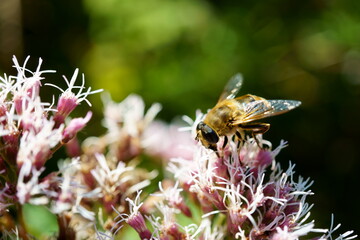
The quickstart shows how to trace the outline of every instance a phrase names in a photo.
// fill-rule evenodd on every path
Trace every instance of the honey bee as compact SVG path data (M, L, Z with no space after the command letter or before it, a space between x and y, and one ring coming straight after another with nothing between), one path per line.
M267 100L261 97L249 94L234 98L242 86L243 79L241 74L237 74L232 77L226 85L215 107L210 110L202 121L198 123L196 130L197 135L195 140L200 140L202 145L215 151L216 151L216 145L219 140L219 137L223 136L225 137L223 146L227 145L227 137L231 137L235 135L240 139L244 139L245 133L248 133L252 135L260 146L255 134L264 134L269 128L271 124L255 122L254 121L273 116L285 113L299 106L302 102L294 100Z

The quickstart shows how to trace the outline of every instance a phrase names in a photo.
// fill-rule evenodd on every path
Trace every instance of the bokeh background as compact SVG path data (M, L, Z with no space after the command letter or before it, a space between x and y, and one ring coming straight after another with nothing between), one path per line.
M297 173L315 180L312 189L316 195L309 197L309 202L316 204L311 212L318 228L330 227L330 214L335 213L335 221L342 223L342 231L353 229L360 234L360 139L360 1L348 0L311 0L293 1L285 0L251 1L182 0L0 0L0 72L13 73L11 58L15 54L21 64L27 55L31 56L29 64L34 70L40 56L44 60L43 69L56 69L58 74L48 75L53 83L62 82L61 75L70 77L77 66L86 76L87 84L95 89L102 88L109 92L114 100L120 101L131 93L141 94L148 106L154 102L159 102L164 106L159 118L170 121L178 116L187 115L194 118L196 109L206 110L214 105L226 81L235 73L240 72L246 77L241 93L251 93L270 99L294 99L302 101L300 109L268 120L273 125L265 137L277 145L282 138L289 142L289 147L283 150L277 158L285 168L290 160L296 164ZM99 94L91 97L95 117L83 136L88 135L101 135L104 131L99 124L103 113ZM84 113L89 109L84 105Z

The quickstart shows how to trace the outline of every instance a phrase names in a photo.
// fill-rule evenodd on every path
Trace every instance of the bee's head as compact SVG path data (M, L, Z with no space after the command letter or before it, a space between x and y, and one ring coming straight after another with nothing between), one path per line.
M209 126L203 122L201 120L197 126L196 130L197 132L196 140L200 140L203 145L207 148L213 149L215 152L216 148L216 144L219 140L219 137L215 130L214 130Z

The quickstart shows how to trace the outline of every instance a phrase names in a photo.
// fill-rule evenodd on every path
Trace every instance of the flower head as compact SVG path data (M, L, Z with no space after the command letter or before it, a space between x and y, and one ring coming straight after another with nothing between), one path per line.
M91 103L87 99L88 96L103 91L102 89L92 91L90 86L86 91L85 84L85 78L83 73L82 76L82 82L80 86L76 86L75 84L79 71L80 70L76 69L70 81L64 76L63 77L68 87L64 90L53 84L45 84L51 86L52 86L58 89L62 92L59 99L57 104L56 113L54 117L54 121L56 122L56 127L63 123L65 119L80 103L84 101L91 107ZM77 91L77 93L74 92Z
M182 198L180 194L183 190L179 188L178 187L179 182L177 182L172 186L168 186L164 189L161 182L159 182L159 185L160 193L154 194L153 195L162 197L167 201L168 201L169 206L173 208L179 209L183 214L189 217L193 216L192 215L191 212L189 208L185 203L184 199Z
M221 137L211 151L195 141L196 126L204 116L198 111L195 121L184 117L190 126L181 128L184 132L178 132L178 126L153 120L161 108L159 104L153 104L146 112L143 100L138 95L131 95L120 103L106 101L104 126L109 130L104 136L87 138L81 145L76 137L77 133L87 125L92 115L90 111L82 118L67 119L72 111L83 101L88 102L87 95L98 92L85 87L83 75L80 87L75 84L79 70L75 71L70 81L64 77L67 87L56 101L54 96L52 104L42 101L40 93L43 87L44 73L49 71L40 71L42 60L34 73L26 68L27 58L22 66L13 58L18 75L0 77L0 186L0 215L9 225L3 235L8 236L9 230L13 229L15 237L28 238L20 213L10 214L7 208L18 209L26 203L46 206L57 217L59 228L58 239L111 239L113 234L123 238L121 229L132 228L138 233L140 239L163 240L181 239L188 240L202 239L213 240L227 239L256 240L290 240L305 237L311 232L323 234L316 239L331 239L339 225L325 229L317 229L310 215L311 204L307 203L307 197L314 194L310 189L313 181L296 175L294 164L290 163L288 168L283 169L276 159L281 149L286 146L285 140L276 148L261 136ZM46 163L54 158L54 153L65 143L68 147L68 153L73 158L60 161L57 170L48 168ZM351 230L338 236L335 240L348 240L356 238ZM151 186L157 176L159 191L151 195ZM168 165L163 169L161 165L152 171L146 170L159 163ZM146 193L143 203L139 198L142 192ZM141 161L146 159L146 165Z
M140 212L139 210L143 203L141 202L140 201L140 197L141 191L139 191L136 196L135 200L132 200L128 198L125 200L129 202L130 210L130 214L120 213L118 211L118 216L115 218L116 224L115 226L119 224L124 221L126 221L132 228L136 230L139 235L140 239L150 239L152 238L152 234L145 224L145 220L143 216ZM121 228L120 226L117 231ZM121 220L116 221L118 220L116 219L120 219Z

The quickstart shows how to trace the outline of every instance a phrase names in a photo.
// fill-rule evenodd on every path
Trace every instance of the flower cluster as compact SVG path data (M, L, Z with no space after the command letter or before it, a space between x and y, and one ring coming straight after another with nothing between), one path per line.
M84 75L82 79L82 86L75 85L78 74L77 69L69 82L64 76L68 88L62 92L56 102L54 95L52 104L41 100L40 94L44 79L43 75L55 71L40 71L42 62L41 58L35 73L26 68L28 57L22 67L14 56L13 61L18 75L0 77L0 154L1 189L0 194L0 213L3 221L10 222L12 217L8 212L9 207L19 208L22 204L29 203L39 205L48 205L55 213L70 209L75 203L71 180L74 164L44 176L45 166L47 162L59 148L74 138L79 131L83 129L91 118L92 113L88 112L84 118L68 118L69 114L83 101L88 103L87 96L101 91L102 90L93 91L84 87ZM18 226L21 233L25 232L24 226Z
M313 182L295 175L295 165L291 163L287 169L283 170L275 158L288 143L281 141L279 146L273 149L271 143L258 134L257 139L249 138L245 140L233 139L224 148L222 140L217 144L217 152L205 148L200 144L194 144L192 150L193 154L191 158L181 157L171 158L168 164L167 169L173 177L159 183L159 191L150 195L141 203L139 192L135 200L127 199L130 206L130 213L118 213L117 224L122 228L125 222L138 232L140 239L224 239L259 240L263 239L278 240L288 240L299 239L310 235L314 236L319 235L314 239L352 239L356 238L351 231L341 234L336 238L332 236L335 229L339 227L324 229L315 228L314 220L309 220L312 206L306 202L306 198L314 193L309 189ZM196 126L202 116L198 114L197 120L191 123L192 137L194 137ZM189 221L178 221L180 215Z
M174 127L168 127L164 122L153 122L154 118L161 108L160 104L154 104L146 113L143 100L138 95L131 95L121 103L116 103L104 94L105 110L104 127L108 130L102 137L89 137L80 145L76 137L77 133L86 126L93 114L89 111L84 118L70 118L69 116L81 102L91 103L87 99L88 95L100 92L101 90L92 91L91 88L85 88L84 75L80 85L75 84L80 71L76 70L70 80L64 77L67 88L63 90L55 84L45 82L44 74L55 72L40 70L42 62L40 58L38 67L34 73L26 68L29 57L22 66L14 56L13 61L18 74L14 76L5 76L0 78L0 177L0 230L9 234L13 232L25 239L29 237L26 221L23 219L21 207L25 204L46 206L57 218L58 228L57 237L68 239L82 239L93 238L97 234L95 226L106 232L114 228L114 219L118 210L124 212L128 211L126 199L135 197L137 192L150 184L150 181L158 175L158 170L148 170L138 167L142 155L146 154L160 160L172 155L176 141L162 141L161 136L168 136L170 132L174 132ZM58 161L58 169L49 168L47 162L56 161L53 156L63 145L66 149L69 158L64 161ZM58 89L61 93L57 100L52 96L53 102L49 103L42 100L41 93L48 86ZM188 134L178 133L178 142ZM163 147L156 149L157 141L163 142ZM10 213L17 210L15 215Z
M287 143L283 141L275 148L261 136L240 140L236 138L230 139L226 145L220 139L216 152L205 148L195 140L195 127L203 116L199 111L194 122L189 117L183 117L189 126L180 128L179 124L168 125L154 119L161 108L160 104L153 104L146 112L143 100L138 95L130 95L120 103L113 102L108 95L102 95L105 106L103 126L107 129L101 137L89 137L80 144L76 135L90 120L93 113L89 112L84 117L72 119L68 117L81 102L89 103L86 96L98 92L85 87L84 76L79 86L75 84L78 74L77 69L70 80L64 77L67 87L64 91L54 84L44 83L43 75L54 71L41 71L41 59L35 72L26 69L27 58L22 67L14 57L14 65L18 75L0 77L0 228L4 238L30 239L32 234L28 228L21 209L24 204L45 206L57 218L58 230L51 236L60 239L117 239L134 238L134 230L140 239L154 240L191 239L219 240L224 239L258 240L262 239L281 240L298 239L311 233L319 235L316 239L333 239L332 234L339 226L328 229L316 229L313 221L309 220L311 206L305 200L311 194L311 180L295 176L295 165L291 165L284 171L275 158ZM40 95L45 86L53 86L61 91L59 98L50 103L44 102ZM62 161L54 160L54 153L62 146L66 147L68 158ZM340 235L336 239L352 239L356 237L350 231ZM48 167L48 161L58 161L58 170Z

